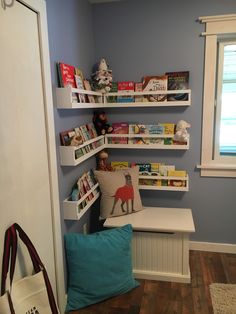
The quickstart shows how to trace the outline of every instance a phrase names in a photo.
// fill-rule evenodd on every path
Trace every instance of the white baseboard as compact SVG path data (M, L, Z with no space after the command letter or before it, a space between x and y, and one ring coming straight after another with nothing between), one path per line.
M236 244L217 243L203 242L190 241L190 250L196 250L214 252L227 253L236 254Z

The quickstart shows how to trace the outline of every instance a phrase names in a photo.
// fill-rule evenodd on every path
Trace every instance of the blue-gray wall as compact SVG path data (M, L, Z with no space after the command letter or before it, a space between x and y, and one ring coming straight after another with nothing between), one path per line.
M200 0L196 1L182 0L177 1L147 0L129 0L127 1L96 5L93 6L93 19L95 35L95 50L97 58L106 57L113 72L114 80L127 80L140 81L143 75L156 75L171 71L190 70L190 87L192 91L192 104L188 109L155 108L126 110L126 109L107 111L111 121L138 121L142 123L165 122L176 122L180 119L184 119L191 123L191 135L190 150L186 152L170 151L138 151L132 152L125 150L119 152L116 159L112 150L112 159L139 161L159 161L177 165L177 169L186 169L190 176L190 191L186 193L176 192L142 192L144 205L154 206L192 208L196 229L196 233L192 236L193 240L228 243L236 243L235 179L227 178L203 178L195 168L200 163L203 84L204 47L204 38L199 36L205 27L195 20L200 16L236 13L236 0Z
M55 126L57 150L60 144L59 133L92 120L92 110L61 110L56 109L56 104L55 89L58 85L56 63L60 61L77 67L81 69L85 77L90 77L92 67L95 61L94 40L92 17L92 9L87 0L49 0L47 3L47 11L48 29L50 54L54 108ZM69 196L72 187L82 173L86 170L95 167L95 160L92 158L88 160L76 167L60 167L59 154L57 151L58 159L59 191L61 202ZM62 230L66 231L82 231L85 221L89 230L91 218L89 212L78 222L68 221L64 221L62 216Z
M203 0L195 1L181 0L177 1L145 0L130 0L105 4L90 5L86 0L49 0L47 4L48 23L53 92L57 83L55 62L60 61L80 67L88 78L95 62L103 56L107 59L113 72L114 80L127 80L140 81L143 75L160 74L169 71L190 70L190 87L192 91L192 105L188 108L160 108L107 110L108 117L110 122L127 121L136 121L141 123L176 122L183 118L192 124L190 150L185 152L178 151L130 150L109 150L110 160L118 160L163 162L176 165L177 169L186 169L190 176L190 191L186 193L179 192L143 191L142 195L144 205L169 207L181 207L192 208L196 229L196 233L192 236L192 240L227 243L236 243L236 230L235 223L236 217L234 192L236 187L235 180L230 178L202 178L195 168L200 162L203 82L204 47L204 38L199 36L205 27L196 21L199 16L236 13L236 0ZM92 111L73 110L69 111L55 109L56 140L59 146L59 132L91 120ZM85 169L94 167L96 161L92 158L77 167L58 167L61 201L69 195L71 187L79 175ZM81 230L83 223L89 219L89 212L81 222L63 222L64 231Z

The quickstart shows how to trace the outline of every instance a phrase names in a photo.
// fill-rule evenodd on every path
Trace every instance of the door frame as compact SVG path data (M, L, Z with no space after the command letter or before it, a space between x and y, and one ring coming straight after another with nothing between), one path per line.
M44 104L46 131L48 159L48 164L50 183L51 209L53 237L55 271L56 293L58 304L61 312L64 312L66 300L65 279L64 271L63 252L62 231L60 209L58 183L57 163L56 154L55 129L53 108L52 85L50 67L49 47L48 40L48 32L47 21L46 4L45 0L17 0L18 2L23 4L33 10L37 14L37 18L39 31L39 37L40 43L39 43L41 62L42 75L43 79L42 84L43 90ZM5 8L10 10L12 8Z

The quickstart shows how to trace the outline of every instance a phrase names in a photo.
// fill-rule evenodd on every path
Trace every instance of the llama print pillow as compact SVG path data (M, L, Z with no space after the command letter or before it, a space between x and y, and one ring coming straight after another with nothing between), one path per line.
M134 213L143 209L138 187L139 177L139 168L137 167L122 170L118 170L114 172L104 171L94 171L96 177L100 187L101 192L100 213L101 218L105 219L109 217L124 215Z

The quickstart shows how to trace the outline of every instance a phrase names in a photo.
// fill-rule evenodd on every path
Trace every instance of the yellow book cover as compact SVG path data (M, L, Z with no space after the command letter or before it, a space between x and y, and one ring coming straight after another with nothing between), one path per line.
M187 175L186 171L180 170L169 170L168 172L168 176L177 177L186 177Z
M163 123L159 125L162 125L164 128L164 134L166 134L173 135L175 130L175 124L173 123Z
M129 168L129 163L125 161L123 162L118 161L116 162L117 161L112 161L111 164L112 171L113 170L125 169Z

